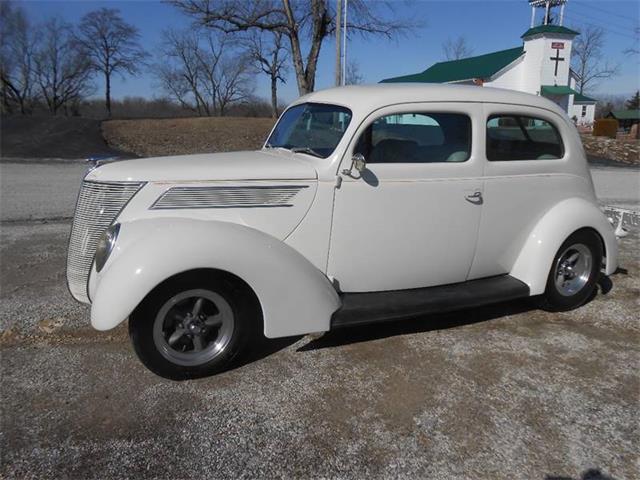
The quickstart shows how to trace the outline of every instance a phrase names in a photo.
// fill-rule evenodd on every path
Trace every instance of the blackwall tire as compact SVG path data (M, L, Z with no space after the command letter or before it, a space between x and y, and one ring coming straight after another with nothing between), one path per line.
M227 279L207 279L194 277L178 279L160 286L145 298L129 318L129 333L135 351L140 360L149 370L162 377L174 380L183 380L210 376L225 370L234 364L247 349L248 345L258 336L258 328L260 324L260 313L252 294Z
M541 308L550 311L567 311L580 307L591 298L597 286L603 255L601 240L595 232L588 230L579 230L571 235L561 246L555 256L548 276L545 293L541 299Z

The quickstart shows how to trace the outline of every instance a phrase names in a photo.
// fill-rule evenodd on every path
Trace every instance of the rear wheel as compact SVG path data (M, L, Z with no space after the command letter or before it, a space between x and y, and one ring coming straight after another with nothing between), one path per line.
M561 246L555 257L548 277L545 294L542 300L542 308L551 311L564 311L576 308L584 304L592 295L595 289L599 275L603 255L601 241L594 232L587 230L580 230L571 235Z
M259 322L259 309L252 293L242 286L228 279L206 280L202 276L175 280L160 286L145 299L129 318L129 331L135 351L145 366L162 377L178 380L208 376L228 368L246 348L248 344L257 334Z

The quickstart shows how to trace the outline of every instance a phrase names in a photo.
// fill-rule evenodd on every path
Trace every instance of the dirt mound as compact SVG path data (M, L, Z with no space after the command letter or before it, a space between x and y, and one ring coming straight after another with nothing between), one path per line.
M4 157L35 158L53 158L80 159L95 156L110 156L131 157L131 154L109 147L102 136L101 121L78 117L22 116L3 116L0 121L0 155Z
M146 157L153 156L219 152L257 149L261 147L274 124L274 120L270 118L232 117L202 117L198 118L147 119L105 121L102 126L104 136L110 145Z

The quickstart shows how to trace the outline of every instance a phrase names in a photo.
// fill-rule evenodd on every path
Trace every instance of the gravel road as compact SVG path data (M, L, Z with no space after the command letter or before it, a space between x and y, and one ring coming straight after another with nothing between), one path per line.
M638 211L640 208L640 169L632 169L613 167L593 167L591 171L597 196L602 204L613 205Z
M2 426L0 436L0 478L322 478L563 479L617 480L639 478L640 321L638 314L640 289L639 232L622 239L619 273L611 277L614 288L573 313L553 314L538 311L528 302L515 302L457 313L329 333L318 339L299 337L263 342L241 367L208 379L177 383L156 377L139 364L128 342L125 326L108 333L93 332L88 325L88 309L70 299L63 281L66 245L78 182L84 167L78 164L43 165L36 176L17 164L2 163L2 212L0 255L0 326ZM604 200L638 205L637 191L612 189L639 171L594 169L594 180Z
M0 162L0 217L2 221L72 218L76 199L81 180L87 168L85 162L75 161L43 162L33 161L23 161L18 163Z

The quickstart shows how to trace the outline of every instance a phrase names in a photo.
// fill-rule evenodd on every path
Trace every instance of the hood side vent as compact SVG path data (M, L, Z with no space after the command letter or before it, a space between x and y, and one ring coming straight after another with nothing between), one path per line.
M280 186L213 186L179 187L170 188L159 197L150 208L155 210L162 209L196 209L219 208L249 208L272 207L293 207L293 200L300 190L308 187L304 185L282 185Z

